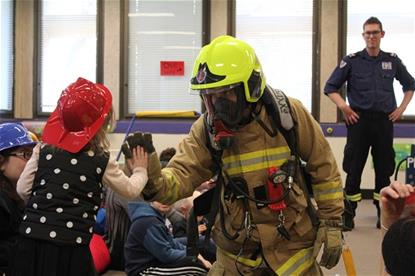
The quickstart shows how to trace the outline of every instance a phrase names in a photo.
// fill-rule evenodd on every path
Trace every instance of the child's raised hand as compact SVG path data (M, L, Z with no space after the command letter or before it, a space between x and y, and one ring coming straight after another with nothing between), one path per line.
M132 158L126 159L127 163L131 170L134 170L134 168L141 167L145 168L146 170L148 167L148 154L145 152L143 147L139 146L138 146L133 149L132 150Z

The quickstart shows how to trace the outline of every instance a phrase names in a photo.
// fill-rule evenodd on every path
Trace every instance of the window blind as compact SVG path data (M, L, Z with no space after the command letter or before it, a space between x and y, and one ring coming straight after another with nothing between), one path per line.
M0 55L0 64L1 68L0 81L0 111L11 111L12 109L13 73L14 69L13 64L13 49L14 45L13 40L13 1L9 0L2 0L0 3L0 38L1 42Z
M59 97L63 89L73 82L80 76L94 82L96 81L97 35L97 0L42 0L41 5L40 23L39 60L40 112L52 112L55 108Z
M255 50L263 68L267 82L271 86L282 90L288 95L299 99L309 111L311 111L312 99L312 51L313 47L312 43L313 29L313 0L296 0L286 1L264 0L251 1L249 0L238 0L236 3L236 37L248 42Z
M202 45L202 0L138 0L129 2L128 22L129 26L128 39L128 113L134 113L140 111L194 110L200 112L201 108L200 97L189 92L191 73L194 61ZM165 65L167 69L163 70Z

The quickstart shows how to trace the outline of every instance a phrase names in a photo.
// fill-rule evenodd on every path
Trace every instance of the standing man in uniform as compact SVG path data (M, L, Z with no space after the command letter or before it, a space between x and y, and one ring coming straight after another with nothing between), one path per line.
M199 92L204 101L207 112L194 122L188 136L179 144L177 153L161 171L156 154L150 154L149 167L149 181L143 194L146 199L160 201L168 205L182 198L190 196L199 184L213 177L212 167L220 168L213 201L219 204L219 211L211 233L217 247L217 259L208 275L322 275L319 265L328 268L334 267L340 259L342 246L341 217L343 210L343 194L340 175L332 151L318 124L300 101L290 98L286 101L281 91L275 90L266 84L264 73L252 47L245 42L230 36L220 36L202 48L195 62L191 82L192 89ZM269 105L277 95L282 95L277 99L290 105L293 117L290 116L290 108L285 104L279 117L294 119L295 123L298 156L307 163L305 169L311 176L314 197L318 205L318 224L313 224L310 214L307 210L307 192L295 156L273 118L278 115L270 112ZM324 249L320 264L315 261L323 243ZM155 151L150 142L143 141L149 153ZM221 156L213 156L210 147L216 147ZM276 199L280 198L279 204L265 202ZM282 194L276 195L278 188L285 190Z
M393 53L383 52L380 48L380 43L385 34L380 21L375 17L370 17L363 25L363 31L362 35L366 44L366 48L359 52L344 57L340 64L331 75L325 84L324 92L343 112L347 128L347 141L344 152L343 169L347 174L345 190L347 198L355 211L358 202L362 199L360 187L361 177L370 147L373 160L375 175L375 189L373 195L373 201L377 209L378 220L376 227L380 228L379 190L390 184L390 177L393 173L395 165L394 159L395 155L393 147L393 123L400 118L407 107L413 95L415 86L414 78L410 75L401 60ZM393 82L395 78L401 83L404 94L402 102L397 107L393 86ZM353 215L345 212L345 226L351 230L354 226ZM347 96L349 104L342 98L339 90L346 81L347 83Z

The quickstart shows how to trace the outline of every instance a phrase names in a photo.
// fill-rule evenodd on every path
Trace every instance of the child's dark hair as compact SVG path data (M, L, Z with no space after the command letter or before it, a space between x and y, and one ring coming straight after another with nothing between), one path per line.
M414 263L415 257L415 217L408 217L399 220L392 225L386 233L382 242L382 254L387 272L392 275L407 276L415 275L415 267Z
M0 191L4 192L4 193L8 196L16 203L19 208L19 209L23 210L25 206L24 207L24 202L17 193L16 188L6 176L0 170ZM0 166L3 162L7 162L8 158L9 158L8 154L14 150L16 149L14 148L9 148L0 152Z
M159 158L161 165L162 168L164 168L170 160L176 153L176 149L171 147L164 149L160 154Z

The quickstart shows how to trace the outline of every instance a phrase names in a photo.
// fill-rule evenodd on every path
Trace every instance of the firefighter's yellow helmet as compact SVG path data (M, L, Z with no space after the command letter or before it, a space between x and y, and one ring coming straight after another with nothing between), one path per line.
M191 89L202 91L235 86L239 84L243 84L246 102L257 102L262 95L264 91L266 83L264 74L260 63L256 55L254 50L250 45L243 41L233 37L224 35L218 37L202 48L194 64L191 81Z

